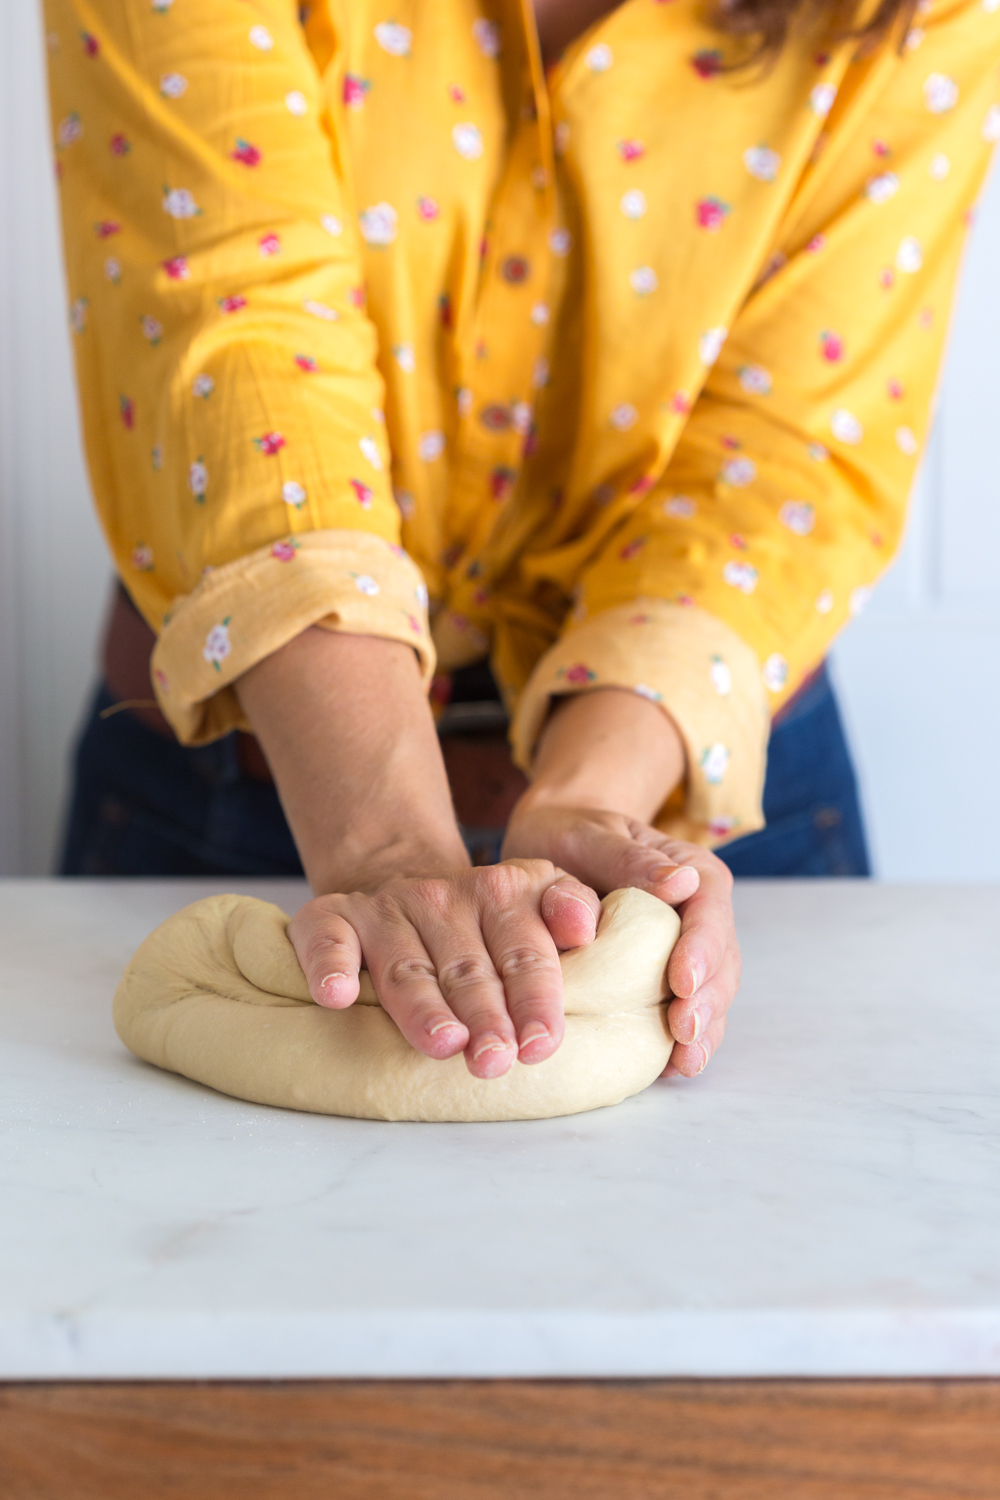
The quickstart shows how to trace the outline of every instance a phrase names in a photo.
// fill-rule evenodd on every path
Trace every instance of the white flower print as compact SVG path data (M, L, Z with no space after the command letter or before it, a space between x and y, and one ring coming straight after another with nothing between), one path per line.
M842 443L850 445L857 445L862 441L864 434L863 426L859 419L848 410L841 408L834 411L831 417L830 426L835 438Z
M918 450L919 444L916 436L909 426L898 426L895 432L895 440L898 448L905 456L914 456Z
M905 37L904 44L907 51L915 51L922 43L926 34L922 27L913 27L907 33Z
M363 455L375 470L381 471L384 467L377 441L373 436L366 435L359 440L359 447Z
M928 172L931 178L936 181L942 181L950 174L951 164L949 157L944 152L937 152L932 156L928 166Z
M733 560L726 563L723 569L723 578L726 583L748 595L754 592L758 581L758 571L750 564Z
M809 535L813 530L815 522L815 512L811 503L793 500L788 500L782 506L779 512L779 521L795 534L801 536Z
M425 462L429 463L438 459L444 451L446 443L445 435L441 430L432 429L422 433L419 437L417 447L419 457Z
M1000 141L1000 104L993 103L988 109L982 125L982 137L987 143L994 144Z
M335 309L324 303L313 299L306 299L303 303L303 310L324 321L334 321L338 319L339 315Z
M549 240L549 244L553 254L562 257L568 255L572 247L573 241L572 235L567 229L559 228L552 231Z
M834 606L834 595L831 589L823 589L817 597L815 604L816 611L822 615L825 615L831 612Z
M549 383L550 371L549 361L543 356L539 356L534 363L532 374L532 384L535 389L542 389Z
M881 173L870 179L866 185L865 194L868 200L874 204L879 205L891 199L899 190L899 181L897 176L891 172Z
M255 48L264 52L270 52L274 46L274 41L269 29L265 25L256 24L250 28L248 35L250 42Z
M220 665L231 653L232 647L228 628L229 622L228 618L222 622L212 627L206 638L202 653L203 659L209 664L220 670Z
M391 55L399 57L409 56L412 45L412 32L403 25L391 21L377 24L374 29L375 38L381 48Z
M412 492L396 488L393 493L395 502L403 518L410 519L415 515L416 509L415 499Z
M122 270L121 262L115 257L109 257L105 260L104 267L104 271L107 278L113 285L117 285L121 282Z
M637 295L646 296L657 290L658 286L658 279L653 268L648 266L641 266L636 268L630 273L629 282L632 289Z
M609 416L609 421L612 427L619 431L626 431L633 427L638 419L638 412L632 403L624 402L614 407Z
M719 696L726 697L732 692L732 673L729 666L721 656L713 655L710 666L710 680L713 688Z
M938 73L931 73L924 82L923 90L926 107L931 113L938 114L947 112L954 108L958 101L959 89L955 81L946 75Z
M815 85L810 94L810 106L813 112L820 118L824 118L830 113L836 98L837 90L835 86L827 81Z
M163 14L167 13L175 0L152 0L152 7L153 11L159 14Z
M413 373L416 363L414 346L408 342L393 346L393 354L400 369L407 373Z
M474 400L474 393L470 387L462 386L456 390L456 404L458 413L461 418L467 417L472 411Z
M160 93L165 97L175 99L182 97L188 88L188 82L185 76L178 72L171 72L162 74L159 85Z
M1000 10L1000 0L982 0L982 7L985 12L990 13L994 13Z
M697 504L693 499L680 495L670 497L663 502L663 513L675 518L686 519L691 517L697 513Z
M156 444L151 451L151 465L154 472L158 472L162 469L163 461L163 450L161 444Z
M499 25L495 22L484 18L480 18L473 22L472 31L473 37L481 53L488 58L496 58L501 52L501 33Z
M556 156L563 156L567 151L570 139L570 127L567 121L561 120L556 123L554 131L554 150Z
M829 458L829 451L824 444L817 441L811 441L807 446L807 453L812 460L818 462L826 462Z
M133 548L130 558L131 567L138 571L151 571L154 566L154 555L152 550L147 544L138 544Z
M143 335L154 346L161 340L163 332L163 326L158 320L148 314L141 318L140 322Z
M207 399L215 390L215 381L213 377L205 373L201 373L195 377L192 386L192 393L196 398Z
M289 480L282 484L282 499L288 505L298 508L304 504L307 498L307 491L299 482Z
M376 246L387 246L396 239L398 231L398 215L392 205L383 201L362 211L359 216L360 229L363 237L368 244Z
M896 266L901 272L911 274L920 270L923 263L922 249L919 241L914 236L906 236L900 242L896 256Z
M700 763L705 779L709 784L716 785L723 781L731 756L729 749L722 742L716 742L705 750L700 757Z
M605 44L598 44L591 48L587 53L584 60L587 67L595 73L602 73L610 70L614 60L611 48Z
M623 214L631 220L637 220L645 215L648 207L645 195L638 189L633 189L626 192L620 200L620 207Z
M781 164L781 157L775 150L763 145L759 145L745 150L742 159L749 174L761 182L773 182L777 177Z
M285 94L285 106L294 117L304 117L308 111L308 102L304 93L299 90L292 90Z
M869 603L874 591L871 586L862 586L854 589L851 593L849 600L849 610L852 617L856 617L862 613Z
M702 333L699 339L699 355L701 362L707 366L714 365L720 354L724 343L728 335L728 328L720 326L709 329Z
M741 366L738 371L739 383L744 390L752 394L766 395L770 393L773 382L770 373L763 367L759 365Z
M766 688L770 691L776 693L782 690L787 680L789 667L786 659L778 653L774 653L768 657L763 666L762 677Z
M79 116L75 113L71 113L59 122L56 131L56 141L58 146L63 149L67 148L80 139L83 134L83 126Z
M427 608L429 601L429 596L426 584L421 580L416 586L414 592L415 597L419 605L423 608Z
M174 219L183 220L198 216L201 212L191 192L185 188L169 189L165 188L163 194L162 205L165 212Z
M365 595L371 597L378 595L381 591L380 586L372 576L363 574L361 575L354 575L354 580L356 588Z
M484 147L481 134L477 126L471 123L459 123L454 126L451 133L454 146L460 156L467 160L476 160L483 155Z
M548 305L543 302L537 302L532 306L529 317L532 323L537 326L543 326L549 322L551 313Z
M522 436L527 434L531 426L532 412L531 406L526 401L514 401L510 407L513 429Z
M739 488L747 487L755 480L757 473L757 467L753 460L744 456L727 459L723 464L720 473L720 479L728 485Z
M189 488L194 496L199 500L203 499L207 491L209 479L207 467L200 458L190 465L188 479Z
M319 221L322 228L333 237L339 237L343 232L343 222L336 216L332 214L326 214L321 216Z

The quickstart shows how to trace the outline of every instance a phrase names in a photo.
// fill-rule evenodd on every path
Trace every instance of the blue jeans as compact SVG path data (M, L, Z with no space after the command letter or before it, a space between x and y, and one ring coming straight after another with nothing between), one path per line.
M302 866L274 786L244 774L234 734L200 748L186 748L151 729L125 710L103 720L98 715L114 701L103 686L98 692L76 748L74 780L61 867L63 875L184 876L301 876ZM718 851L736 876L862 876L870 873L853 769L834 695L824 670L771 735L764 804L768 827ZM467 830L467 842L477 862L498 857L502 830Z

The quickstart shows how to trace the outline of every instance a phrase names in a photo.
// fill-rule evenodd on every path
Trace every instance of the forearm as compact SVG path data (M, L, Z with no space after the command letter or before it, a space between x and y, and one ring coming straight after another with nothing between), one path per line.
M621 813L649 824L685 773L684 746L676 726L661 707L626 689L604 688L558 700L540 736L532 784L519 803L516 815L543 807L574 807Z
M266 754L307 874L315 893L374 889L392 874L429 875L469 865L456 823L436 733L413 652L406 646L379 638L336 633L314 626L251 669L235 684L240 702Z

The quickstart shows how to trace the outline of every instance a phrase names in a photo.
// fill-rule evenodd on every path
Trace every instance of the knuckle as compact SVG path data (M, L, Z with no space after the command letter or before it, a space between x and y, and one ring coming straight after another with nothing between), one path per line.
M469 954L456 957L439 966L437 973L439 982L444 990L452 992L496 980L496 974L484 955Z
M434 967L426 958L401 956L390 961L384 972L385 979L392 987L404 987L416 981L422 981L435 978Z
M307 936L301 950L301 956L304 961L303 967L310 968L329 967L332 962L338 961L356 967L351 947L347 942L322 932L317 932Z
M535 949L526 946L510 949L497 960L497 970L504 981L528 975L551 972L555 967L547 956Z

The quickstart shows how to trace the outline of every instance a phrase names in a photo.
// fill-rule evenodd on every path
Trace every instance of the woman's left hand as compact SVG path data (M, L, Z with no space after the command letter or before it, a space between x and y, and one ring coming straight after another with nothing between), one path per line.
M504 843L502 858L546 858L602 895L628 885L647 890L677 909L682 921L682 931L669 961L667 975L674 997L666 1012L676 1044L665 1073L692 1077L701 1072L724 1037L727 1012L739 986L741 966L731 902L732 876L722 861L703 847L675 840L626 815L599 810L548 805L514 809Z

